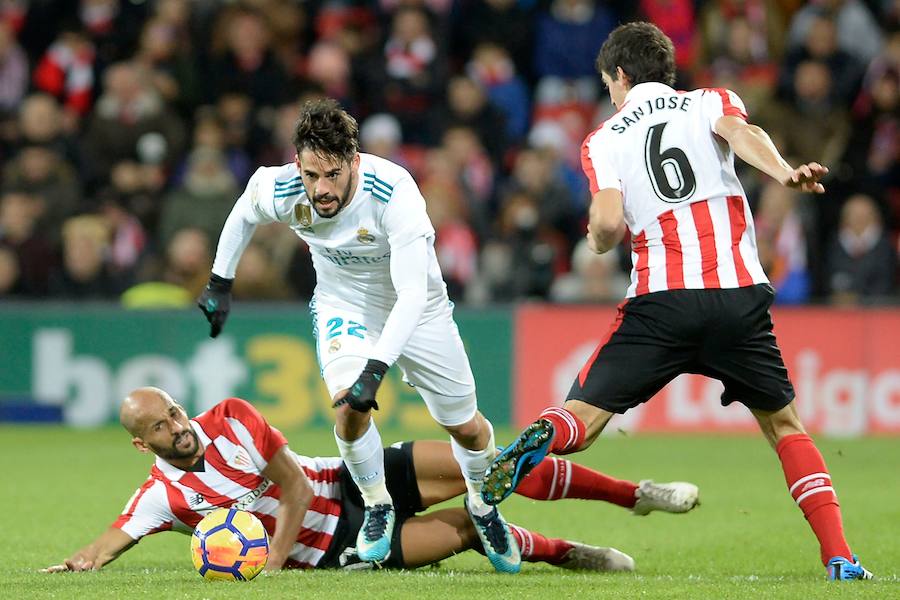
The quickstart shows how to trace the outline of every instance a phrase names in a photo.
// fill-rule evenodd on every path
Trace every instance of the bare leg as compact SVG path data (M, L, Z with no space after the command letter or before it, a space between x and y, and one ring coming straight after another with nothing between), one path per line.
M564 408L572 413L584 423L585 427L585 435L584 442L575 450L580 451L590 447L605 427L614 414L590 404L579 400L569 400L564 403Z
M349 405L345 404L338 407L335 411L335 433L343 440L350 442L360 438L368 430L371 417L371 412L360 412L353 409ZM343 390L335 395L332 401L336 401L346 395L348 390Z
M433 563L473 547L477 543L477 536L468 514L463 508L439 510L422 516L412 517L404 522L401 531L401 541L405 566L411 568Z
M467 491L461 471L452 454L450 443L437 441L416 441L413 445L413 458L418 486L423 505L426 508L449 499L462 495Z
M806 432L800 420L796 410L795 404L792 400L792 402L780 410L772 412L756 410L750 410L758 422L763 434L773 449L775 449L779 441L788 435L799 434L805 434Z

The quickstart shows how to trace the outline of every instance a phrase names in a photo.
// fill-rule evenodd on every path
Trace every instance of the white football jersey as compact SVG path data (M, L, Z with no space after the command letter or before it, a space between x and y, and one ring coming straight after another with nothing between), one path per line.
M448 298L433 246L434 229L426 212L424 199L411 175L399 165L373 155L361 153L357 188L351 201L333 218L322 218L313 210L295 163L259 168L252 177L244 193L248 194L254 215L261 223L277 221L286 224L309 245L317 278L315 297L317 303L363 311L369 316L385 318L398 299L390 275L391 247L400 247L419 237L427 237L429 257L427 285L427 303L423 320L448 306Z
M768 281L758 259L752 216L742 187L735 173L733 152L728 144L714 133L715 123L725 114L747 119L743 103L737 95L726 89L701 89L682 93L660 83L642 83L630 89L620 110L586 138L582 148L582 166L589 180L592 194L602 189L613 188L623 192L625 221L632 235L632 282L625 297L663 290L743 287Z

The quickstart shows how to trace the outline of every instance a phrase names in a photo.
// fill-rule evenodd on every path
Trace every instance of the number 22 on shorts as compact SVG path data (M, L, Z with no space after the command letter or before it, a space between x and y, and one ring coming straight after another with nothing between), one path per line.
M362 339L365 339L365 332L368 329L363 325L349 319L346 323L346 328L344 328L344 319L339 317L335 317L328 320L326 326L327 330L326 339L329 340L344 334Z

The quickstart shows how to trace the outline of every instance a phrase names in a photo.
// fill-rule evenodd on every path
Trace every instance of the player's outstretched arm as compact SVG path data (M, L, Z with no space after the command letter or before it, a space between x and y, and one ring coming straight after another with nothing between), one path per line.
M238 263L244 251L251 240L258 224L275 220L272 215L263 213L259 209L262 192L263 169L259 169L250 180L246 189L236 202L223 227L219 240L209 282L196 302L210 324L210 337L215 338L221 332L230 311L231 301L231 288Z
M749 123L738 117L726 115L718 119L716 123L715 132L728 142L735 154L750 165L766 173L783 185L805 192L822 193L826 190L820 181L828 172L828 168L814 162L807 163L794 168L782 157L769 136L762 128Z
M110 527L94 541L64 560L61 564L53 565L40 571L46 573L53 573L69 571L77 572L94 570L94 572L113 560L137 543L130 536L117 527Z
M281 569L288 558L295 543L305 515L314 497L313 491L309 481L287 446L282 446L268 463L262 474L280 487L280 492L276 532L270 545L270 552L265 570L274 571Z

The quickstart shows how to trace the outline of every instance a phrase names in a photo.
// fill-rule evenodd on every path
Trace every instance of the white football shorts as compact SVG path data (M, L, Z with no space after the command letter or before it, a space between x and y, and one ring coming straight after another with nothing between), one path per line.
M450 426L460 425L470 420L477 411L474 377L456 324L452 317L452 310L449 306L442 313L417 326L396 363L403 373L403 380L415 387L425 402L433 418L441 425ZM332 398L340 391L351 387L363 369L380 335L383 319L374 319L354 310L324 306L320 301L311 305L319 364L323 378Z

